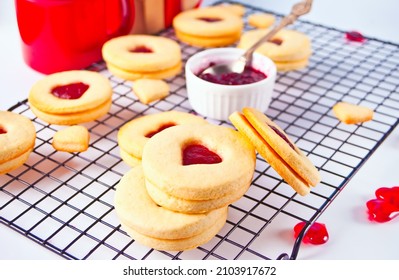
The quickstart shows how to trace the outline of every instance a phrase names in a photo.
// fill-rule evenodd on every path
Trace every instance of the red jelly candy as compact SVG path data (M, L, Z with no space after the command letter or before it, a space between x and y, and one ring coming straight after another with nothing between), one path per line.
M152 53L153 51L153 50L145 46L139 46L135 47L136 48L130 50L130 52L139 53Z
M174 126L176 125L173 123L168 123L166 124L165 124L161 126L156 130L149 133L145 135L145 137L150 138L154 136L156 134L167 128Z
M89 85L88 85L81 82L77 83L69 84L66 85L58 86L52 89L51 93L55 96L62 99L78 99L86 92L89 87Z
M320 245L325 243L329 240L329 235L326 227L325 224L314 222L307 231L302 241L305 243L316 245ZM296 239L300 233L305 225L306 225L306 222L301 222L297 224L296 224L294 228L294 235Z
M345 34L347 39L350 41L359 42L363 42L365 39L363 35L359 32L355 31L350 31L352 32L348 32Z
M377 199L372 199L367 201L366 205L368 209L369 219L378 222L386 222L391 220L395 216L399 213L399 185L391 188L384 187L377 189L375 193Z
M4 134L8 132L7 131L1 127L0 128L0 134Z
M196 144L192 145L190 145L184 148L183 153L183 165L202 164L214 164L222 162L222 160L219 155L209 150L209 149L202 145Z

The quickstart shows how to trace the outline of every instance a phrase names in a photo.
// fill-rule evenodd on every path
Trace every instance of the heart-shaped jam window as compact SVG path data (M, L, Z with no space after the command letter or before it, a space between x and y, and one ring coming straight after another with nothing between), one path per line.
M323 244L327 242L329 238L329 235L326 227L325 224L314 222L310 227L303 238L302 242L309 244L318 245L319 245ZM306 225L306 222L300 222L294 226L294 234L295 238L297 238L305 225Z
M78 83L73 83L65 85L59 86L54 87L51 92L53 95L59 98L64 99L78 99L86 92L89 87L90 86L81 82L80 82Z
M129 50L130 52L137 53L153 53L153 50L152 49L147 47L148 46L140 45L142 46L137 46L134 48Z
M196 18L199 20L211 23L216 22L218 22L222 20L223 19L218 18L206 17L198 17L200 18Z
M369 215L370 220L373 220L377 222L386 222L391 220L395 216L399 215L399 185L391 188L384 187L377 189L375 193L377 199L372 199L367 202L366 205L368 209Z
M163 130L176 125L177 124L171 123L168 123L161 125L159 128L146 134L145 137L150 138L152 137Z
M283 42L283 40L279 38L274 38L269 41L270 42L277 45L281 45Z
M4 128L0 127L0 134L6 134L7 132Z
M199 164L216 164L222 162L222 158L217 154L211 151L206 147L200 144L193 144L186 146L183 150L183 164L184 166L188 165Z

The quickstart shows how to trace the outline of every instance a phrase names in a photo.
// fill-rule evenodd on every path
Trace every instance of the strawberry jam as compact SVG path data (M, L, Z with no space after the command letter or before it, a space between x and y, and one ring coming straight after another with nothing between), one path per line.
M138 46L133 49L130 50L130 52L137 53L152 53L153 51L153 50L143 45L144 46Z
M192 144L194 145L189 145L184 148L183 153L183 165L202 164L214 164L222 162L222 160L219 155L209 150L209 149L202 145L198 144Z
M202 73L202 70L197 76L200 78L209 82L226 85L241 85L253 83L263 80L268 77L264 73L251 67L245 67L244 72L240 73L231 72L218 75L214 75L209 73ZM211 64L211 66L215 64Z
M0 128L0 134L5 134L8 132L6 130L1 127Z
M59 86L56 87L52 89L51 93L55 96L62 99L78 99L86 92L89 87L89 85L79 82L80 83L75 83Z
M154 136L156 134L170 127L175 126L175 124L173 123L167 123L165 124L164 124L157 129L157 130L150 132L149 133L145 135L145 137L150 138Z
M295 150L295 147L294 146L288 138L277 128L273 126L269 125L270 128L278 135L294 150Z
M375 193L377 199L372 199L367 202L366 205L368 209L369 219L380 223L390 221L391 219L399 214L399 185L391 188L384 187L377 189Z
M273 38L273 39L268 42L270 42L277 45L281 45L283 42L283 40L278 38Z
M345 35L347 40L355 42L361 42L365 41L365 39L363 35L359 32L355 31L349 31L351 32L346 32L346 34Z
M323 244L327 242L329 238L329 235L326 227L325 224L314 222L310 227L303 238L303 242L308 244L319 245ZM306 222L300 222L294 226L294 234L295 238L297 238L305 225L306 225Z
M199 20L211 23L216 22L218 22L222 20L219 18L203 17L199 17L201 18L196 18Z

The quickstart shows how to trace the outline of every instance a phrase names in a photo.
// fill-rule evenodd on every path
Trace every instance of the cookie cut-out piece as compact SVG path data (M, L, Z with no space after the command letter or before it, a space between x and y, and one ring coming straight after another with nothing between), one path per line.
M374 111L369 108L345 102L339 102L333 106L333 111L337 118L342 122L346 124L353 124L360 123L372 120Z
M148 104L154 101L162 99L168 96L170 91L170 87L165 81L156 79L138 79L133 84L133 90L136 95L139 99L142 104Z
M59 151L70 152L70 153L77 152L82 152L88 150L90 135L86 127L78 125L74 125L66 128L62 130L57 131L53 137L53 141L52 144L55 149Z
M273 14L263 13L256 13L249 16L248 17L248 24L256 28L267 28L273 25L275 21L275 16L271 15Z

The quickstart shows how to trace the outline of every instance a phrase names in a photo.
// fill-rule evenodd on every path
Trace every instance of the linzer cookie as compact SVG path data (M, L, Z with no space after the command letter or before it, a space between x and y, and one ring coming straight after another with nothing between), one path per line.
M352 104L345 102L339 102L333 106L333 111L336 116L338 119L346 124L353 124L360 123L372 120L374 112L369 108L363 106Z
M107 65L109 71L116 76L128 80L136 80L142 78L163 79L172 77L180 73L182 68L182 63L181 52L179 44L169 38L152 35L125 35L109 40L103 45L102 52L103 58Z
M236 112L231 115L229 119L233 124L255 147L259 153L282 177L293 189L301 195L306 195L310 190L310 186L316 186L320 181L320 176L318 171L312 163L294 143L289 138L281 128L262 113L252 108L244 108L242 113Z
M282 29L273 37L271 41L263 43L256 51L268 57L274 61L279 71L285 71L294 70L306 67L308 64L310 56L312 52L310 39L304 34L298 31L286 29ZM248 49L269 31L268 29L257 29L248 31L242 35L237 47L244 49Z
M36 82L31 89L28 98L33 113L39 118L51 124L70 125L92 121L104 115L109 111L112 101L112 88L108 79L100 74L96 72L85 70L72 70L49 75Z
M34 147L36 136L36 130L31 120L21 115L12 112L4 111L0 111L0 174L6 173L18 168L24 164L28 158Z
M145 179L142 168L143 167L139 166L132 169L124 175L116 187L115 198L115 209L122 226L132 238L141 243L150 247L160 250L180 251L195 248L207 242L216 235L226 222L227 214L227 207L221 208L201 214L188 214L175 212L165 208L155 203L148 194L145 185Z
M203 212L212 208L223 207L239 199L248 189L252 180L255 166L255 152L253 146L249 143L236 131L230 128L208 124L188 124L169 128L157 134L148 141L143 150L142 164L148 187L152 187L150 193L154 193L153 200L164 207L183 212ZM175 206L173 202L177 202Z
M118 142L120 149L121 158L130 166L135 166L141 162L143 149L148 140L157 133L169 127L184 124L199 124L207 123L207 121L201 117L188 113L176 111L169 111L160 113L148 115L136 118L123 125L118 132Z
M227 11L222 7L208 7L204 8L200 8L183 12L176 16L173 21L173 25L177 38L181 41L190 45L207 48L212 47L218 47L230 45L238 41L241 35L243 24L242 18L229 11Z

